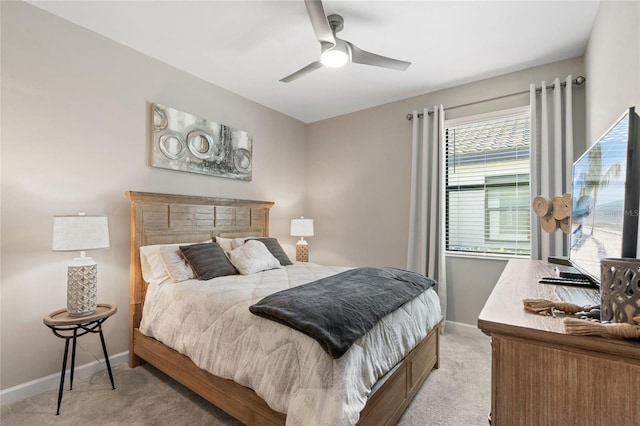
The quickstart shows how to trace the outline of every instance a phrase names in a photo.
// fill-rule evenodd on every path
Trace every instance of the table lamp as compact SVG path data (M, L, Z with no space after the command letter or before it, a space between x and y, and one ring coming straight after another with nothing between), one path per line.
M303 262L309 262L308 253L308 243L304 239L304 237L314 235L313 219L306 219L302 217L298 219L292 219L291 221L290 236L299 236L300 238L296 245L296 261Z
M53 224L53 234L52 251L80 251L80 257L76 257L68 266L67 283L67 308L69 316L79 317L89 315L96 311L97 291L97 264L93 259L85 256L85 250L109 248L108 222L106 216L86 216L83 212L75 216L55 216Z

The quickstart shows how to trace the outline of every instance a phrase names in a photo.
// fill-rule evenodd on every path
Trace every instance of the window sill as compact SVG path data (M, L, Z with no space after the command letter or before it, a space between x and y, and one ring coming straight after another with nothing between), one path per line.
M531 259L531 256L519 255L503 255L495 253L474 253L452 252L446 251L444 255L448 258L464 258L486 260L500 260L507 261L511 259Z

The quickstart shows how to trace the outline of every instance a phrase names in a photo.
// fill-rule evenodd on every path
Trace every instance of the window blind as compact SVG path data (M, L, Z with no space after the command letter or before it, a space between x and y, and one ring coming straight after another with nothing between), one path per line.
M502 112L478 118L452 120L451 125L445 124L446 180L446 247L448 251L488 254L530 255L530 201L529 178L530 122L529 112L520 109L515 112Z

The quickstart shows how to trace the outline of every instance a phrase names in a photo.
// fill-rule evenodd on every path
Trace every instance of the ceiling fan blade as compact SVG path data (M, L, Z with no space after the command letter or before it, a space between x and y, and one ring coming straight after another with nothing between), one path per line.
M333 33L330 27L321 1L319 0L305 0L305 5L317 39L321 43L330 43L331 45L335 45L335 41Z
M402 61L368 52L361 49L349 42L346 42L349 46L351 50L352 63L357 63L405 71L411 64L411 62Z
M281 82L289 82L297 79L323 66L320 61L315 61L306 66L299 70L279 80Z

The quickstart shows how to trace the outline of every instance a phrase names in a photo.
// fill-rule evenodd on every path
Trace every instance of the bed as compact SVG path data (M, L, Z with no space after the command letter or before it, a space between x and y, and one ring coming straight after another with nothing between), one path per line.
M126 192L131 203L130 278L130 338L129 365L135 367L147 362L245 424L275 425L304 423L293 403L287 407L286 399L272 400L271 392L266 392L252 376L257 373L226 371L229 366L222 366L219 374L212 374L206 360L213 357L212 366L217 366L222 361L209 353L202 355L200 348L185 348L181 341L171 342L171 335L183 334L174 330L160 337L164 326L156 326L155 318L180 316L179 311L172 312L172 305L159 305L154 296L145 308L146 294L174 298L189 298L188 288L200 286L187 280L184 285L155 285L144 280L140 252L140 246L198 243L217 238L269 237L269 212L274 203L270 202L137 192ZM309 405L330 404L345 387L366 393L366 400L359 402L363 407L355 417L360 425L395 423L417 392L431 370L438 367L438 327L441 320L435 290L424 291L424 301L412 301L392 314L404 318L409 311L416 316L423 315L413 305L435 303L437 320L431 314L425 334L403 343L410 346L393 365L384 366L389 360L372 359L369 376L375 377L371 383L360 384L359 380L345 379L338 361L350 358L351 349L339 360L327 361L332 377L311 379L331 382L328 391L319 386L328 396L322 395L319 402L310 402L314 397L307 395L301 396ZM250 276L219 277L213 280L226 280L222 287L218 281L209 287L213 293L222 288L243 290L230 292L239 295L248 288L254 301L278 289L280 278L287 276L294 286L344 270L297 262L290 266L259 273L261 278L255 284ZM258 335L266 334L260 327L281 327L270 333L291 335L300 340L299 348L319 346L309 338L280 324L251 315L247 309L236 310L232 317L251 317L260 324ZM322 358L310 349L307 355L300 355L304 349L296 349L297 359ZM219 342L221 335L206 328L210 341ZM375 350L364 345L356 350L376 354ZM339 419L345 424L355 423L352 416ZM336 419L328 417L321 422L332 423ZM257 344L249 341L242 344L248 346ZM316 406L315 410L333 411ZM383 333L372 328L371 334ZM247 296L243 296L242 303L248 303ZM318 371L325 371L328 367L319 367ZM303 367L302 371L313 371L307 367ZM241 304L239 299L231 304Z

